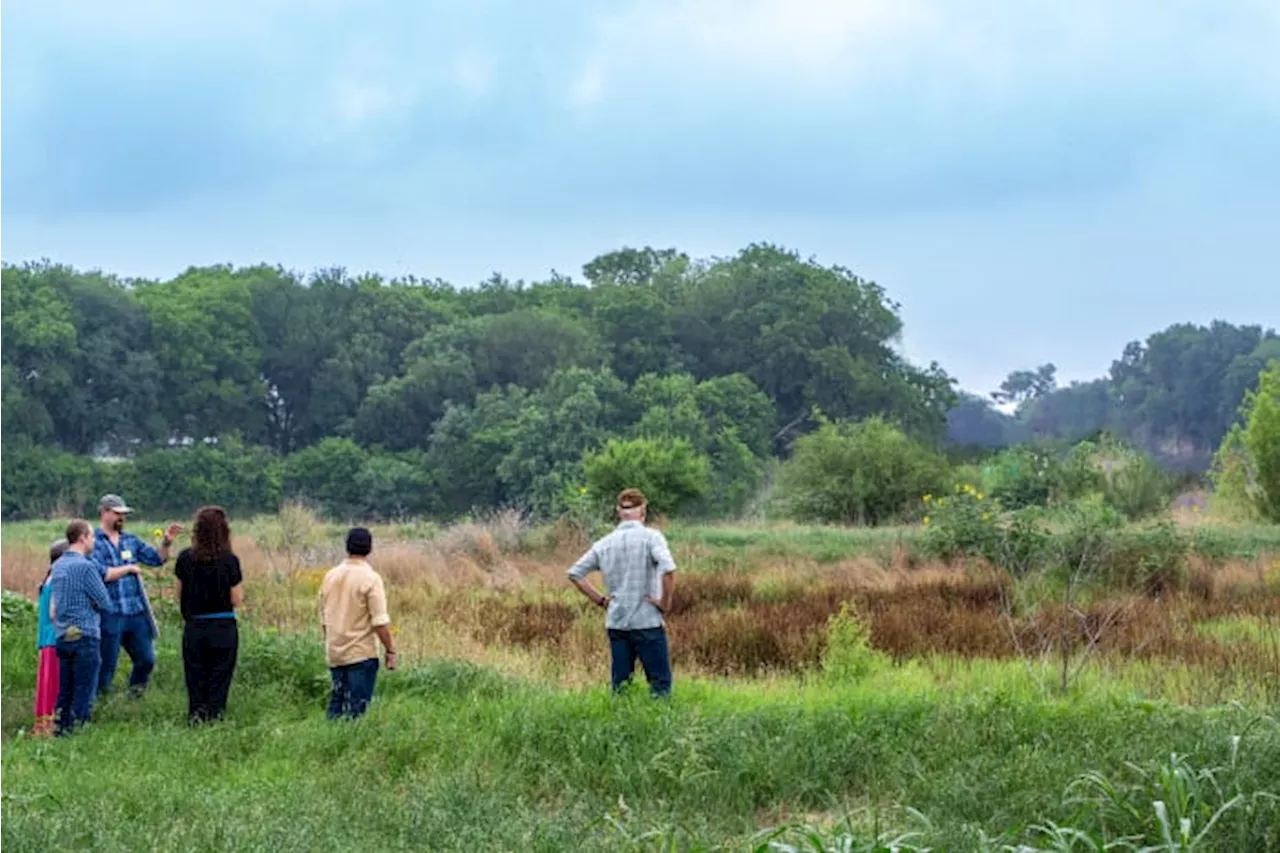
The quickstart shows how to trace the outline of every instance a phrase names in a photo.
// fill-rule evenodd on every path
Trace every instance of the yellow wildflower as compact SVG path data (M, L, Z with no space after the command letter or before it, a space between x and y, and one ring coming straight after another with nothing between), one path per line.
M981 516L981 521L986 521L990 520L990 513L986 513L984 512Z
M981 492L977 492L975 496L977 500L981 501L984 500L984 496Z
M922 498L923 503L929 503L933 500L933 496L930 494L925 494Z
M164 532L161 528L157 528L153 530L153 538L159 539L163 537Z
M930 517L926 515L923 519L923 524L927 527L930 523Z

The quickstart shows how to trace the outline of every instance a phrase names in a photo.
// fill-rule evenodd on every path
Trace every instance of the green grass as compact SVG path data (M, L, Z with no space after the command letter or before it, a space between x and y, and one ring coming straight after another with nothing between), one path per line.
M672 701L653 702L640 691L616 700L600 689L574 693L510 680L472 665L441 661L383 676L370 715L352 726L323 720L325 673L315 639L246 631L227 722L200 730L187 730L176 642L166 634L153 690L141 702L115 696L97 711L94 725L73 739L40 742L14 733L29 721L34 662L29 626L8 626L3 633L3 842L6 852L55 849L308 850L334 849L639 850L673 842L675 849L751 849L760 830L800 822L813 824L826 843L847 831L864 844L880 833L921 832L914 842L949 850L998 849L998 843L1034 840L1034 825L1052 821L1100 833L1103 809L1071 803L1071 783L1086 771L1099 771L1134 803L1134 828L1153 815L1154 790L1139 768L1176 770L1175 752L1193 769L1216 767L1223 794L1200 790L1194 804L1211 805L1238 790L1247 796L1216 824L1205 850L1278 849L1280 808L1255 792L1280 790L1280 728L1274 719L1234 704L1196 709L1140 699L1122 682L1087 681L1066 699L1049 699L1019 663L946 667L944 662L886 669L857 684L779 680L751 683L678 679ZM1233 764L1232 736L1242 736Z

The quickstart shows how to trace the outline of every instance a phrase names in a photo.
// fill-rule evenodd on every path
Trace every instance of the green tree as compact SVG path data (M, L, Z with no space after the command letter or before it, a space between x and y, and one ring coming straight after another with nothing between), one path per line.
M780 473L778 498L788 513L797 520L869 525L879 525L907 516L919 505L922 495L941 492L946 482L946 460L929 447L908 437L902 430L877 416L858 422L824 422L817 431L796 440L793 456L784 464Z
M1257 390L1249 392L1242 408L1244 418L1243 443L1249 454L1258 490L1257 503L1262 515L1270 521L1280 523L1280 358L1260 374Z
M588 454L582 459L588 497L602 508L611 507L618 493L626 488L640 488L646 496L652 511L665 515L678 515L681 509L703 497L710 487L710 465L708 459L684 439L662 440L647 438L638 438L629 440L611 439L600 451Z
M254 272L240 274L225 266L190 269L171 282L146 284L137 288L137 295L151 323L151 345L164 383L159 405L175 437L201 439L236 433L251 441L264 437L265 423L262 404L266 388L260 374L261 338L253 316L250 283Z
M366 504L364 492L358 480L369 459L369 454L349 438L330 437L286 457L282 463L281 482L284 498L291 500L299 500L317 506L331 517L348 518L361 514Z
M1019 370L1010 373L997 391L991 393L991 397L998 403L1013 403L1018 404L1047 395L1056 389L1056 367L1051 362L1032 370Z

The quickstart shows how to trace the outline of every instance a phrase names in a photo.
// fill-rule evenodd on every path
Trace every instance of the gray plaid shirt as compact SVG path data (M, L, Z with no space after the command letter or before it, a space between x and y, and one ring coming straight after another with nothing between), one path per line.
M599 540L568 570L568 577L580 580L594 570L600 570L612 599L607 609L606 624L607 629L633 630L665 626L663 616L658 609L644 600L646 596L661 600L661 576L674 571L676 567L665 537L660 531L645 527L639 520L620 523L613 532Z

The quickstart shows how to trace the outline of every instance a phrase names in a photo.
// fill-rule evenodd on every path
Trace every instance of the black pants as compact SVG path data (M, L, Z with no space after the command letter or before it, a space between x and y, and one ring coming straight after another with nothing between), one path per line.
M214 618L210 619L191 619L185 623L183 639L183 657L185 678L189 701L188 717L192 723L220 718L225 711L230 685L236 664L238 651L238 625L234 618Z

